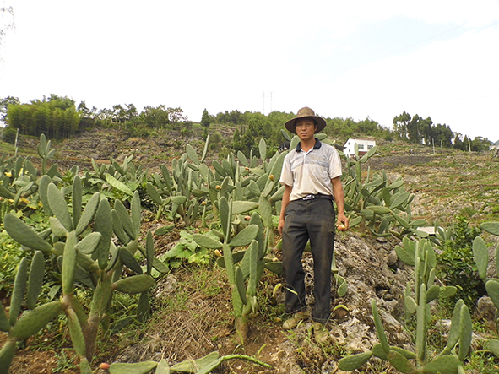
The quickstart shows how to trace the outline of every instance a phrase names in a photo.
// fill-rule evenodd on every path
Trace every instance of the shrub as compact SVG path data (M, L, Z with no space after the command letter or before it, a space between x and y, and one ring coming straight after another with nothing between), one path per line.
M16 136L17 130L13 127L10 126L3 129L3 141L10 144L14 144Z
M451 237L440 244L442 252L438 255L440 278L448 285L455 285L459 290L451 301L452 306L456 303L458 299L463 299L470 308L474 307L477 299L485 293L482 282L478 274L476 266L473 257L473 242L475 238L480 235L480 229L475 227L471 227L464 216L460 215L456 217L456 221L453 226L453 233Z

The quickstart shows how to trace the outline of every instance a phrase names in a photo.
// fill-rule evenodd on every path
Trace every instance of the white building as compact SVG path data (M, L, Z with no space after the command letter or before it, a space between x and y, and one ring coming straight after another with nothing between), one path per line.
M355 146L357 145L359 153L359 155L362 155L366 153L372 148L376 145L376 141L371 139L361 138L349 138L347 142L345 143L344 147L344 151L345 155L354 156L355 154Z

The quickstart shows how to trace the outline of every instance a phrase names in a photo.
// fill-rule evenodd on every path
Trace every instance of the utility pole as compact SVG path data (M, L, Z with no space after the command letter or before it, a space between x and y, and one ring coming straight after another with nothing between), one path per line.
M263 92L262 99L262 112L265 116L265 92ZM270 92L270 106L269 113L272 112L273 96L273 92Z

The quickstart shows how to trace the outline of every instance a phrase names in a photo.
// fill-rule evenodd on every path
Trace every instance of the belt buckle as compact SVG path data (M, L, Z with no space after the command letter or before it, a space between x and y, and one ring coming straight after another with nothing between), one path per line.
M315 198L315 195L311 194L308 195L302 198L304 200L310 200Z

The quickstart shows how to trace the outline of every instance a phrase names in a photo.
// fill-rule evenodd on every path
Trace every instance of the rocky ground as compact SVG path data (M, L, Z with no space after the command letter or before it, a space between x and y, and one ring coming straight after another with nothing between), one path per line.
M129 362L165 359L172 363L191 358L196 358L218 349L223 355L236 353L251 355L271 365L272 369L261 368L239 360L226 362L217 372L222 373L342 373L337 366L337 360L347 352L362 352L370 349L377 341L371 310L371 300L376 298L390 344L413 350L411 337L402 324L403 309L402 296L406 283L412 279L413 269L399 262L393 251L399 243L398 238L376 239L353 230L338 233L335 243L336 262L340 275L347 280L348 290L344 297L338 297L335 285L332 319L329 325L331 343L323 346L315 344L311 335L311 321L307 321L291 332L281 329L283 315L276 312L283 301L282 288L277 287L283 280L277 276L267 275L261 284L269 298L261 302L262 312L251 321L248 346L242 347L235 342L228 285L223 271L214 268L211 281L217 285L218 293L207 297L204 284L189 286L189 297L183 310L165 314L160 311L166 307L166 301L185 294L185 286L193 276L188 267L178 270L161 279L152 294L155 313L149 323L140 331L141 339L130 339L133 344L98 360ZM368 164L373 172L386 171L391 179L401 176L415 195L413 206L414 218L424 217L433 223L437 219L448 223L464 207L469 207L479 214L486 214L489 200L498 202L498 181L492 181L492 188L484 192L473 185L465 195L443 193L451 186L468 185L466 178L478 161L487 164L486 159L464 160L453 158L447 159L447 155L433 155L424 150L417 154L393 153L374 157ZM134 160L153 170L173 157L179 157L187 143L200 145L199 139L183 139L173 136L167 140L159 138L139 139L126 138L106 130L86 134L56 144L58 165L68 168L75 164L91 168L90 158L106 161L113 158L119 161L130 155L134 155ZM41 369L33 365L41 360L48 360L46 351L25 349L16 356L15 373L53 373L55 360ZM175 229L171 235L155 238L157 253L167 251L178 238ZM393 373L393 369L377 360L373 360L363 368L363 373ZM307 273L308 303L313 305L311 255L305 254L303 260ZM152 220L144 224L144 231L166 223ZM473 203L471 198L485 193L484 199ZM124 347L116 334L116 347Z

